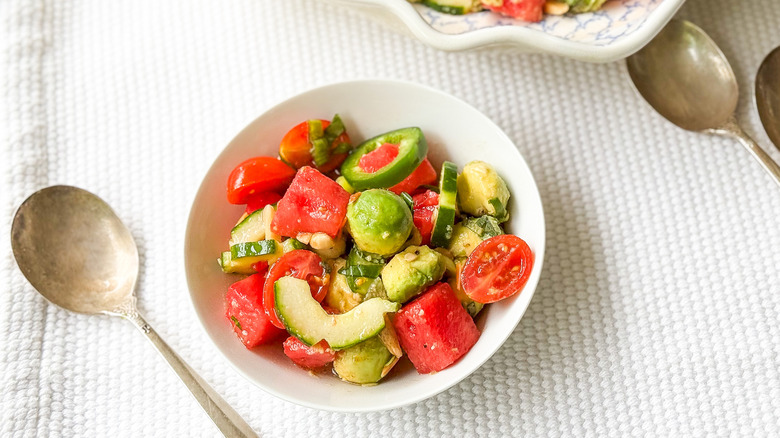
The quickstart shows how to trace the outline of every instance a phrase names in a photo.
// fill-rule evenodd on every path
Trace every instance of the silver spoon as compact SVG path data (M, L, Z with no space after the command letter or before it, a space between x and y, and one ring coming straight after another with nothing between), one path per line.
M778 149L780 149L780 47L777 47L764 59L757 73L755 83L755 97L759 115L763 125L769 137Z
M256 437L250 426L169 347L139 314L136 308L134 292L139 266L138 251L130 232L113 211L102 199L87 191L72 186L53 186L38 191L25 200L16 212L12 226L12 249L20 270L36 290L51 302L65 309L86 314L105 314L124 317L132 322L151 342L179 376L223 434L228 437Z
M673 20L647 45L626 60L630 77L639 92L657 112L676 125L687 130L720 135L736 138L753 156L776 183L780 186L780 167L741 129L734 116L738 98L738 87L736 78L725 56L711 38L693 23L683 20Z

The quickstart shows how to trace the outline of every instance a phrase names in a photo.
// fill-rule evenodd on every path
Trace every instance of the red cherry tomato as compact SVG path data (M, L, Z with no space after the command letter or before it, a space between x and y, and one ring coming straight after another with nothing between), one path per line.
M278 159L269 157L254 157L243 162L233 169L228 179L227 188L227 197L229 202L233 204L245 204L252 195L262 192L275 191L284 191L295 175L295 170Z
M327 342L323 340L313 346L309 346L293 336L289 336L283 343L284 353L297 365L307 369L315 369L320 368L334 361L336 353L328 346Z
M247 200L245 213L250 214L269 205L277 203L282 197L282 196L275 192L262 192L251 195Z
M460 279L465 292L472 300L482 303L491 303L508 297L520 292L528 280L533 265L534 255L525 241L514 235L506 234L490 238L480 243L469 256L463 268Z
M279 278L290 276L305 280L309 283L313 297L319 302L323 300L328 290L329 276L322 261L318 255L308 250L294 250L283 255L272 265L265 282L263 292L263 306L272 324L279 328L285 328L277 314L274 303L274 284Z
M439 194L433 191L428 190L413 196L413 223L420 233L422 238L421 245L429 245L431 236L434 226L434 214L438 207Z
M306 166L311 166L315 167L323 173L327 173L339 167L350 153L337 154L333 154L325 164L319 167L315 165L311 153L312 144L309 141L309 130L308 121L304 121L297 125L287 132L280 143L279 154L282 159L297 169ZM333 143L334 148L341 143L349 143L350 139L345 131ZM330 121L321 119L323 130L330 125Z

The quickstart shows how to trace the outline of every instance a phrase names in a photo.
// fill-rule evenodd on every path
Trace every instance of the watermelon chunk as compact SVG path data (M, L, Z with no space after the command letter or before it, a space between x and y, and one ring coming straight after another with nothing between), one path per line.
M280 338L286 331L273 326L264 310L262 302L262 295L265 273L261 272L252 275L231 285L226 295L226 316L237 336L247 348L252 348L258 345L269 343Z
M344 223L350 194L337 183L312 167L307 166L301 168L297 173L290 186L277 205L277 210L271 226L273 232L282 236L294 237L299 233L308 233L323 232L334 238L338 235Z
M412 173L399 183L387 189L399 195L403 192L412 193L422 185L435 183L437 179L436 171L433 167L427 157L422 162Z
M324 340L312 346L307 345L294 336L289 336L283 344L284 352L296 365L309 369L314 369L322 367L335 360L335 353Z
M467 353L479 339L480 332L471 318L447 283L439 283L432 286L419 297L406 305L396 314L393 324L398 336L401 346L419 373L426 374L443 370Z
M363 172L372 173L377 171L389 164L399 155L399 145L395 144L385 143L359 158L358 166Z
M434 213L438 210L439 194L430 190L414 195L413 197L413 222L415 226L421 234L421 245L429 245L432 233L434 226Z

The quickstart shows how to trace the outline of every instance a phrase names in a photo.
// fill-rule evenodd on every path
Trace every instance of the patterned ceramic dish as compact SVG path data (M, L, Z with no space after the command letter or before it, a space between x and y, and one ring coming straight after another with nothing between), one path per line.
M499 47L510 48L524 52L548 53L590 62L608 62L624 58L635 52L656 35L683 4L685 0L609 0L598 12L573 15L547 16L539 23L527 23L504 17L488 11L458 16L440 13L420 4L412 4L405 0L324 0L329 2L362 11L376 20L404 33L410 34L434 48L450 51L456 51L488 47L492 48Z

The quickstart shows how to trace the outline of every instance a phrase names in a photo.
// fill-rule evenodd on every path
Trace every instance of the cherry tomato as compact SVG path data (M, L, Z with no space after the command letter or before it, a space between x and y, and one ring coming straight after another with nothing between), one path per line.
M322 166L316 166L311 155L311 150L312 146L309 140L309 130L308 121L304 121L297 125L287 132L280 143L279 154L282 159L297 169L306 166L312 166L325 173L335 170L339 167L350 153L335 154L331 155L330 159ZM345 131L333 141L333 148L342 143L350 143L349 137ZM323 130L330 125L330 121L321 119Z
M429 190L413 196L413 222L415 226L420 232L422 240L420 245L429 245L431 236L434 226L434 214L438 207L439 194L433 191Z
M263 307L272 324L279 328L285 328L278 316L275 307L274 283L280 278L290 276L305 280L309 283L313 297L319 302L323 301L328 289L329 277L322 261L318 255L308 250L294 250L283 255L272 265L265 282L263 292Z
M278 159L270 157L254 157L243 162L233 169L228 179L227 188L227 197L229 202L233 204L245 204L251 196L257 193L271 191L284 191L295 175L295 170Z
M465 292L472 300L482 303L491 303L519 293L528 280L533 265L534 255L525 241L514 235L506 234L490 238L480 243L469 256L463 268L460 279Z
M251 195L246 201L246 214L250 214L269 205L277 203L282 197L282 196L275 192L261 192Z

